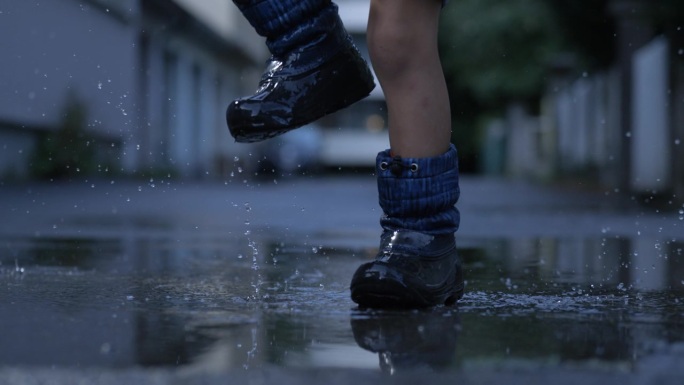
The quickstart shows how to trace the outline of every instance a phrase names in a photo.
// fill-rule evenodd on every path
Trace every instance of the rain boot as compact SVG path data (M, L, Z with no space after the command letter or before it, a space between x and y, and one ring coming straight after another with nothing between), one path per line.
M378 153L377 162L379 199L383 214L380 222L383 229L378 253L374 260L360 266L353 276L350 288L352 300L362 307L385 308L417 308L454 303L462 297L464 288L462 270L456 247L454 234L459 225L460 215L455 206L459 196L457 151L452 144L445 154L432 158L409 158L391 157L389 150Z
M272 55L262 76L255 94L234 101L228 106L226 114L227 123L232 136L239 142L255 142L275 136L312 122L326 115L348 106L368 96L375 86L374 79L367 64L353 43L338 14L338 7L329 0L233 0L239 9L260 35L265 36L267 45Z

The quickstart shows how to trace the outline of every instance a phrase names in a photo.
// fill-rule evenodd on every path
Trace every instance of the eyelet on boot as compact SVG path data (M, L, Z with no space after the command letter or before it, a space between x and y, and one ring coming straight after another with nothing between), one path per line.
M403 164L401 156L395 156L390 164L385 161L381 162L379 166L380 170L384 171L389 169L395 176L399 177L405 169L413 173L417 173L421 167L416 163L412 163L409 165Z

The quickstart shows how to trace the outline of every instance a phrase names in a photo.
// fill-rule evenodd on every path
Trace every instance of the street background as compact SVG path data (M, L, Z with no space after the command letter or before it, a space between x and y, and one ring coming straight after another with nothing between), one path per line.
M457 307L417 311L381 312L358 309L349 299L349 279L358 265L374 257L379 242L379 209L373 168L376 153L388 147L386 103L379 87L363 102L279 138L252 145L234 143L225 126L225 107L234 99L253 92L268 54L261 39L228 0L31 0L0 3L0 271L0 384L61 383L416 383L524 383L679 384L684 373L684 323L681 300L684 289L684 3L678 0L451 0L442 12L440 50L450 95L454 142L460 153L462 222L456 238L466 274L466 295ZM367 57L365 38L369 1L339 0L339 12L361 53Z
M1 235L0 262L2 328L0 356L2 383L116 383L124 381L136 383L269 383L278 378L287 383L390 381L380 369L398 374L393 380L412 381L429 368L431 382L497 383L501 381L542 383L554 377L554 382L673 383L680 382L684 333L680 300L684 288L683 239L684 213L657 212L604 192L487 178L463 177L460 209L464 220L456 237L466 273L466 295L457 307L420 312L376 312L357 309L349 297L348 284L354 269L377 252L379 228L374 176L368 175L321 176L252 181L237 177L224 183L164 181L93 181L16 185L0 190ZM390 370L373 346L393 352Z

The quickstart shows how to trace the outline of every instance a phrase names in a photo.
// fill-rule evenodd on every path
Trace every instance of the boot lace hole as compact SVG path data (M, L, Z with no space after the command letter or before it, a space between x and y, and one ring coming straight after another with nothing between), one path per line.
M384 171L388 169L389 165L387 162L381 162L379 166L380 168L380 170Z
M419 168L418 164L414 163L412 163L410 167L411 172L418 172Z

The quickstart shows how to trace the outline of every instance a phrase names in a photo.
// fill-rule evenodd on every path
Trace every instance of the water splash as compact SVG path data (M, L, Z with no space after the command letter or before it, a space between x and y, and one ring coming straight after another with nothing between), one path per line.
M250 228L250 219L248 218L244 221L245 227L244 235L247 237L247 244L251 252L252 258L252 263L251 270L255 272L256 276L252 278L251 286L254 290L253 299L260 300L261 287L264 282L260 271L259 262L259 250L257 244L258 243L251 238L252 232ZM252 208L249 202L245 202L243 207L249 217ZM239 259L243 258L243 256L239 255Z
M256 360L259 345L258 344L259 336L257 327L253 327L251 331L251 338L252 344L251 348L247 353L247 362L243 365L244 369L250 369L250 364Z
M26 273L24 268L19 266L18 259L15 259L15 273L22 274Z

